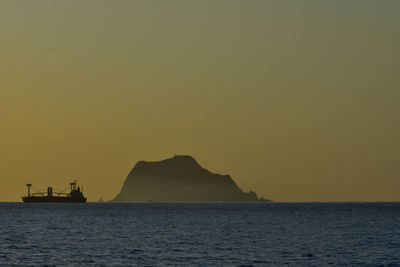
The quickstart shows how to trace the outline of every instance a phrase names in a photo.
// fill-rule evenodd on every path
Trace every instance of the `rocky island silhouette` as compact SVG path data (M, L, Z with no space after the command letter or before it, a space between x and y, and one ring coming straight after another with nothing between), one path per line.
M244 192L240 189L229 175L221 175L213 173L201 167L193 157L185 155L177 155L171 158L155 162L139 161L130 172L124 183L120 192L112 201L121 202L146 202L150 201L155 202L248 202L269 201L262 198L258 198L255 192Z

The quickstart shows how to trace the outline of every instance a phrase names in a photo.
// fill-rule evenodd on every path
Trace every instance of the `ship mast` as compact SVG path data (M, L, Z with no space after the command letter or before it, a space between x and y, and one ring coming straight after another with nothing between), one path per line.
M26 184L26 185L28 189L28 197L30 197L30 186L31 188L32 184Z

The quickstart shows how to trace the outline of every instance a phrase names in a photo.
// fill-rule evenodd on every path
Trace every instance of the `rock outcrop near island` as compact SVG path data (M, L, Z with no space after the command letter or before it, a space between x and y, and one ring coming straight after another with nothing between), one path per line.
M215 174L201 167L192 156L176 156L172 158L156 162L139 161L134 167L126 179L120 192L113 201L125 201L140 202L144 201L161 202L230 202L261 201L254 192L244 193L236 184L229 175L223 175Z

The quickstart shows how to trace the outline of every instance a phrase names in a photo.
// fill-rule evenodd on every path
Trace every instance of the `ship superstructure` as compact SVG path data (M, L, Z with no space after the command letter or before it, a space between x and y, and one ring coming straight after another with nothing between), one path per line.
M83 188L77 186L77 182L76 180L70 183L70 193L57 192L53 191L52 187L47 187L47 192L43 192L31 193L32 184L26 184L28 191L28 195L23 197L22 198L23 202L56 202L79 203L84 203L88 200L83 194Z

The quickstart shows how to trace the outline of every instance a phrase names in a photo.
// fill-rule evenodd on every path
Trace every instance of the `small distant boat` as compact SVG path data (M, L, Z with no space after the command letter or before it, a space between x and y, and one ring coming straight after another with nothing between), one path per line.
M64 203L62 202L69 203L84 203L88 200L83 194L83 190L78 186L77 188L77 182L76 180L70 183L70 193L54 192L52 187L48 187L46 192L31 193L30 190L33 184L26 184L28 191L28 195L23 197L22 198L23 202L29 203L38 202L51 202Z

